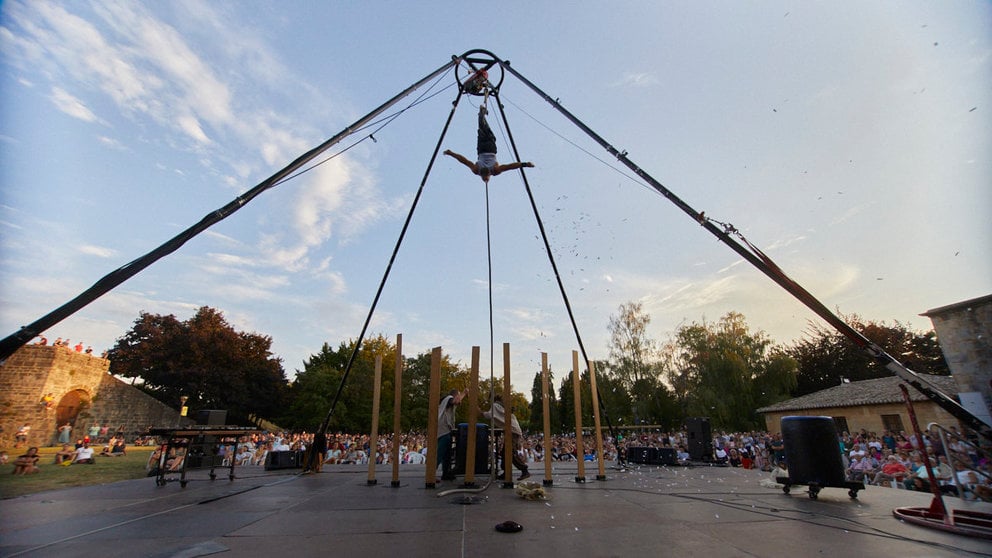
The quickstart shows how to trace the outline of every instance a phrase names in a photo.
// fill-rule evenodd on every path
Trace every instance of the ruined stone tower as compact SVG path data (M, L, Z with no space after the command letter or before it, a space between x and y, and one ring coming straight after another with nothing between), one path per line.
M110 361L100 357L77 352L67 347L26 345L8 358L0 367L0 422L4 446L12 446L15 432L25 423L31 427L28 445L43 446L56 444L58 426L68 422L73 425L72 440L82 438L92 425L108 425L111 433L116 433L122 426L129 443L137 432L142 432L149 426L168 426L178 423L178 412L136 388L108 374ZM47 406L43 398L50 393L53 401Z

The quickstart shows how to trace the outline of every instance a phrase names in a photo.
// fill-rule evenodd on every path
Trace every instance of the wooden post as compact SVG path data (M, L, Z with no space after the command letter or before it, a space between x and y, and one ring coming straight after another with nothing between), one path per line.
M503 436L504 454L503 458L504 476L503 488L513 488L513 466L512 461L513 455L512 432L512 399L510 375L510 347L509 343L503 343L503 360L504 368L503 387L504 431Z
M402 334L397 334L396 338L394 378L393 436L393 441L391 451L392 472L391 487L400 487L399 474L399 470L400 460L399 451L401 440L401 414L402 392L402 370L403 366L402 345Z
M431 371L429 387L427 448L425 488L435 488L437 483L438 431L438 409L440 402L440 372L442 347L434 347L431 353Z
M475 463L477 458L476 451L478 408L478 378L480 355L480 346L472 346L471 371L468 396L469 402L467 437L465 452L465 463L464 486L469 487L475 486Z
M378 484L375 475L375 449L377 446L381 390L382 368L382 355L378 354L375 361L373 405L369 447L371 455L369 460L367 485L373 485Z
M552 469L552 465L551 461L552 455L551 428L550 423L550 405L549 376L547 360L547 353L542 353L542 398L543 420L543 437L545 477L543 480L543 486L553 486Z
M599 403L594 361L588 361L588 367L590 376L591 400L593 408L595 441L597 454L598 468L598 472L596 480L602 481L606 481L604 452L599 409Z
M573 392L574 398L573 402L575 422L575 452L578 462L577 476L575 478L575 482L582 483L586 481L585 477L584 456L582 425L582 414L581 401L580 378L578 351L573 351L573 371L572 375L573 379Z

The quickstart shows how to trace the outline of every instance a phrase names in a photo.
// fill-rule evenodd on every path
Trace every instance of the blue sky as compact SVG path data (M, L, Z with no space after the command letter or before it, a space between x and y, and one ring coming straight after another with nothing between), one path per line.
M503 58L694 208L735 226L831 309L929 330L920 312L992 292L992 160L992 4L985 2L877 2L845 5L804 2L611 3L287 2L7 2L0 7L0 326L3 336L61 305L110 271L156 247L460 53L482 47ZM347 153L271 191L48 332L104 350L128 329L141 311L187 318L202 304L219 309L237 329L269 334L290 378L325 341L334 345L357 336L455 95L451 74L436 89L441 91ZM608 320L622 302L640 301L652 318L651 335L662 341L680 325L737 311L779 343L791 343L818 318L656 193L617 170L617 163L512 76L506 76L501 95L519 152L538 166L527 172L590 358L607 358ZM437 160L371 326L372 333L403 334L408 356L441 345L454 359L469 363L471 345L481 345L485 370L489 362L485 199L481 181L450 158ZM495 177L490 185L496 371L503 341L511 344L514 388L527 392L544 350L559 379L570 367L576 344L518 174ZM472 155L478 99L463 99L443 146ZM504 131L498 129L501 161L509 160Z

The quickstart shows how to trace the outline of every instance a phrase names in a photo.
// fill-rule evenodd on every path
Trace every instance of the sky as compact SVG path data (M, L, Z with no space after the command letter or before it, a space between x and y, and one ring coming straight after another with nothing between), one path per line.
M165 2L5 0L0 6L0 333L6 336L73 298L111 271L159 246L458 55L483 48L504 60L693 208L735 227L831 310L925 331L932 326L921 312L992 293L992 4L985 2L622 2L537 3L169 1ZM457 94L455 75L448 73L395 107L406 110L369 138L366 131L330 149L321 165L265 193L168 256L45 333L105 350L144 312L190 318L201 305L219 309L235 329L268 335L290 379L319 348L357 339L421 182L428 178L368 329L371 335L402 336L407 357L439 347L467 367L473 346L481 346L483 376L503 373L502 343L510 343L513 389L528 393L544 352L558 381L570 371L577 342L519 172L506 173L490 181L488 216L484 183L451 158L441 157L426 172ZM589 359L608 358L609 320L624 303L639 302L651 319L648 334L662 343L681 326L738 312L780 346L799 340L820 319L630 172L521 82L507 73L499 95L520 157L536 164L526 174ZM478 98L463 96L440 146L473 156ZM501 163L513 160L507 130L493 116ZM490 358L489 284L492 292L494 359ZM487 221L493 278L487 268Z

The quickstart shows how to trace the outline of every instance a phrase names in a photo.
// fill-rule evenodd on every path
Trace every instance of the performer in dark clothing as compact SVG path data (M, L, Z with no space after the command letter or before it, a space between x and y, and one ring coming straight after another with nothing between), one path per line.
M444 151L444 154L453 157L466 166L475 174L481 177L483 181L488 182L490 176L495 176L505 171L521 168L531 168L535 165L530 162L515 162L501 165L497 161L496 155L497 149L496 139L485 117L488 112L484 103L480 108L478 118L477 161L473 162L464 156L449 149Z

